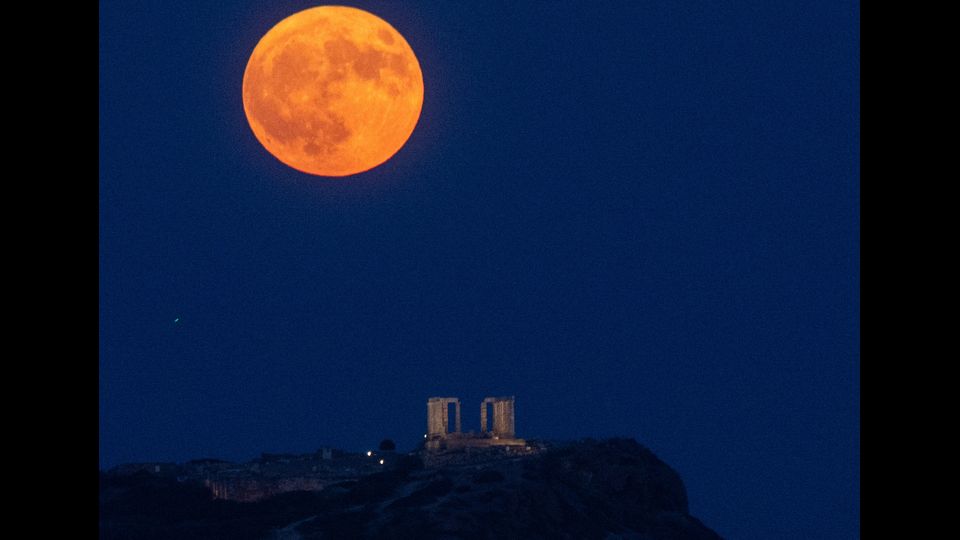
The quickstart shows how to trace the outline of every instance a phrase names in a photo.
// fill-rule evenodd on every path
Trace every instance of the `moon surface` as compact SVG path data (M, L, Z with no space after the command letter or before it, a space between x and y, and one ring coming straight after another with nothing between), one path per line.
M244 110L253 133L266 150L286 165L313 175L340 177L367 171L387 161L405 144L417 124L422 108L424 93L422 73L415 54L403 36L384 20L363 10L341 6L320 6L295 13L278 23L264 35L254 49L244 72L242 93Z

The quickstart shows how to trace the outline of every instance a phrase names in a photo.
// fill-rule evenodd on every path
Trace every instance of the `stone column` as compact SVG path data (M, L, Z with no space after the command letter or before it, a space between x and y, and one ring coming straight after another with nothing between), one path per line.
M461 404L459 399L456 400L455 424L455 428L457 433L461 433Z
M503 401L502 402L502 414L503 418L501 430L502 436L508 438L515 438L514 398L512 397Z
M428 399L427 406L427 432L428 436L434 433L434 406L433 401Z
M487 433L487 400L483 400L481 403L481 412L480 416L481 422L481 433Z
M446 423L445 419L446 411L446 401L442 398L430 398L428 401L428 435L442 435L446 433Z
M498 400L494 402L494 434L498 437L503 437L504 415L503 401Z
M449 431L449 401L445 399L441 404L442 412L441 416L442 428L442 432L445 436Z

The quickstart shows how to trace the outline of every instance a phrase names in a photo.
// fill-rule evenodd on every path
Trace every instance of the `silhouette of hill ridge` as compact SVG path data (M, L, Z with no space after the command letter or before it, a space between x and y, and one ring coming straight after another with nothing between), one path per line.
M689 513L686 491L679 474L633 439L585 440L558 446L538 455L438 468L425 468L416 453L400 458L391 469L329 487L319 492L290 492L255 502L217 501L203 484L143 473L122 477L100 474L100 526L102 539L243 539L308 540L324 538L441 539L545 538L554 539L706 540L721 538Z

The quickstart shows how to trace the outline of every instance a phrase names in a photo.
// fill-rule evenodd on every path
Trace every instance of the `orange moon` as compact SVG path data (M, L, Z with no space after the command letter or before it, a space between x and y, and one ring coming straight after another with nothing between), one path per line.
M402 35L384 20L363 10L341 6L320 6L295 13L275 25L259 41L249 59L243 76L242 95L245 114L255 136L268 152L290 167L312 175L340 177L367 171L387 161L405 144L417 124L423 104L424 90L421 68L413 51Z

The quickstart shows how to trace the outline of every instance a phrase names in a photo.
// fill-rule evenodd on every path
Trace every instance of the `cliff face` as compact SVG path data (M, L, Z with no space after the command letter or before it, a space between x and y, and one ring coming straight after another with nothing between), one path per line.
M197 503L195 492L191 511L147 505L149 515L130 516L132 491L123 492L116 486L101 486L101 538L127 538L150 530L149 538L263 538L286 539L355 538L491 539L496 538L643 539L718 539L717 535L689 514L685 489L678 475L648 450L629 438L603 441L584 441L553 449L539 455L425 470L417 458L400 459L395 469L332 486L319 493L292 493L253 503L213 500ZM163 512L182 518L164 520Z
M355 499L353 491L363 489L362 481L343 493L344 506L335 506L290 530L305 539L338 537L403 538L557 538L714 539L719 537L689 515L685 489L678 475L649 451L632 440L617 439L601 442L584 442L553 450L537 457L499 461L470 466L411 471L382 486L366 500Z

